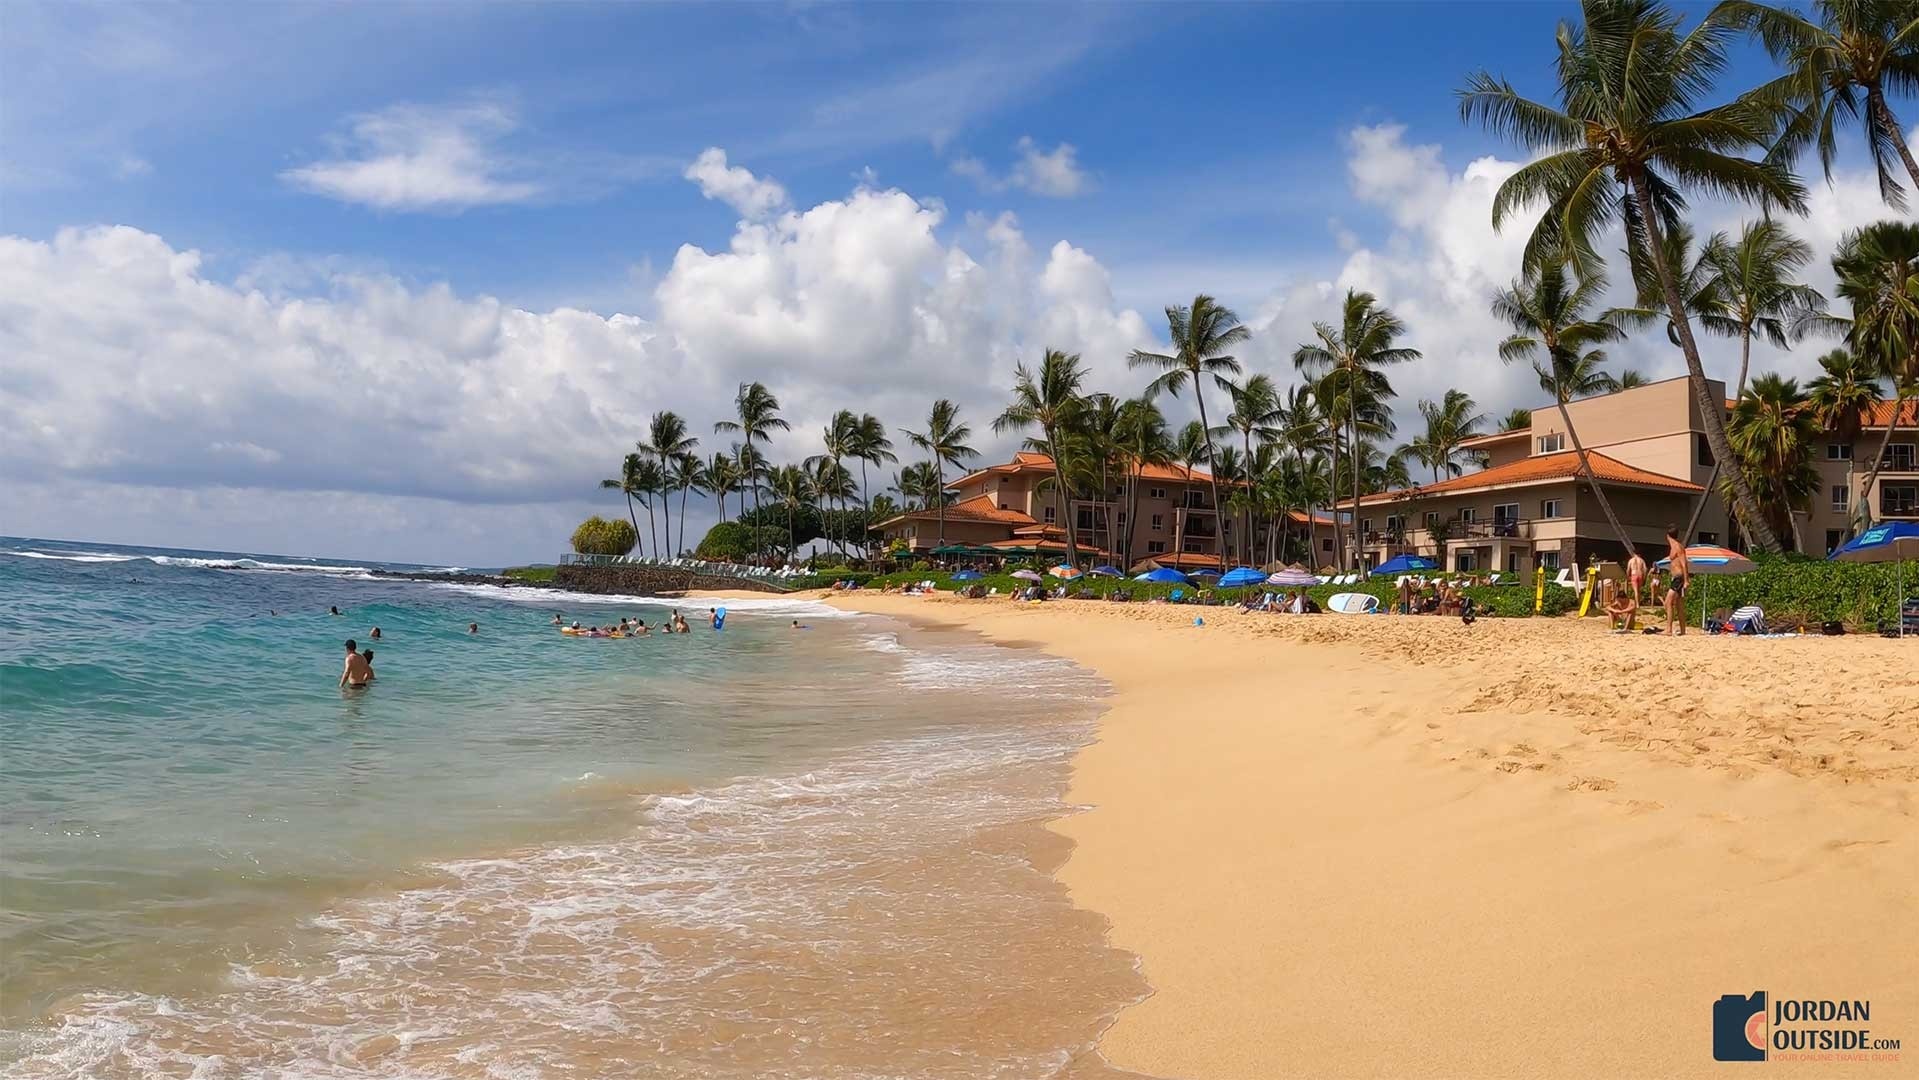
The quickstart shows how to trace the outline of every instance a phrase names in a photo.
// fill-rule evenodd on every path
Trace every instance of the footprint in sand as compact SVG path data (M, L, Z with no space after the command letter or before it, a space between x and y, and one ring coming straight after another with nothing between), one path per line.
M1609 778L1597 777L1578 777L1568 782L1566 790L1591 791L1609 791L1617 788L1617 782Z

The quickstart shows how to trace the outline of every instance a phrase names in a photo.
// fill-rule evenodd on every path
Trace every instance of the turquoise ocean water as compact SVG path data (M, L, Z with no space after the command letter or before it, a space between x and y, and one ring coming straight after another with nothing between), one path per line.
M372 577L366 562L0 539L0 1066L15 1076L1065 1075L1079 1065L1103 1017L1140 990L1128 960L1104 947L1098 919L1072 910L1040 865L1053 858L1035 824L1058 813L1067 757L1088 738L1098 683L1060 661L774 599L733 603L724 633L705 628L705 603L685 602L693 635L581 641L556 634L549 618L659 621L669 604ZM346 637L376 649L377 683L358 693L336 687ZM1008 1036L992 1018L1010 1007L1040 1018ZM884 1001L907 986L932 1002Z

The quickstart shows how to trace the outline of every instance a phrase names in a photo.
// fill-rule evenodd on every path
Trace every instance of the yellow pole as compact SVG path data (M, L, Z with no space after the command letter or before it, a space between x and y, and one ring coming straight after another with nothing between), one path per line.
M1535 598L1535 614L1540 613L1543 608L1543 597L1546 578L1544 566L1536 567Z

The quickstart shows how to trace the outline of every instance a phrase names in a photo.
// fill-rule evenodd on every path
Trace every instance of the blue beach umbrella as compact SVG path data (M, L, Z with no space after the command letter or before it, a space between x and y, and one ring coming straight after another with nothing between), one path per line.
M952 575L952 580L959 581L970 581L982 579L984 575L978 571L974 570L963 570Z
M1176 570L1161 567L1136 576L1133 580L1160 583L1186 583L1190 580L1186 575Z
M1218 583L1221 588L1231 588L1263 584L1266 580L1267 575L1259 569L1250 567L1240 567L1232 570L1224 575Z
M1409 573L1432 571L1439 569L1437 562L1427 557L1416 555L1399 555L1372 569L1369 576L1396 576Z
M1865 562L1895 562L1896 612L1900 636L1905 635L1903 561L1919 558L1919 525L1903 522L1877 524L1866 530L1853 540L1832 552L1828 559L1842 561Z
M1087 573L1097 576L1116 577L1124 577L1124 572L1117 568L1109 565L1103 565L1094 568Z

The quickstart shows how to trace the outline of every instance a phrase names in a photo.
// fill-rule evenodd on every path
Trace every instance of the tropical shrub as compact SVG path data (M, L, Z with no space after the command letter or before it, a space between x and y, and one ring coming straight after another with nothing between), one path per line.
M761 527L757 528L737 522L730 521L718 523L711 527L696 547L694 554L698 557L718 561L743 562L753 557L756 552L777 552L784 549L786 537L785 528Z
M630 552L637 543L638 537L632 525L625 519L604 519L595 515L582 522L574 532L571 539L573 550L583 555L622 556Z
M1872 630L1882 622L1892 626L1899 599L1896 569L1893 563L1862 564L1812 559L1794 555L1770 556L1756 555L1757 569L1746 574L1694 578L1687 594L1688 620L1696 626L1707 611L1757 604L1766 611L1768 624L1781 629L1840 620L1856 630ZM1903 572L1908 594L1919 594L1919 562L1906 562Z

